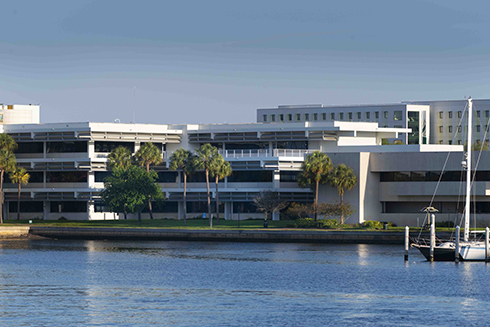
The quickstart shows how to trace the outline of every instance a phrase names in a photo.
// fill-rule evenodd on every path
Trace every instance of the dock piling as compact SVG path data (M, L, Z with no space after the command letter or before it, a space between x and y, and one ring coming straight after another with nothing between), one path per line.
M434 261L434 256L435 238L435 225L433 221L430 227L430 261Z
M460 226L456 226L455 239L455 262L458 263L459 263L459 253L460 245L459 247L460 233Z
M489 260L489 227L486 227L485 232L485 262L488 262Z
M407 261L408 261L409 245L409 228L407 225L405 228L405 251L404 260Z

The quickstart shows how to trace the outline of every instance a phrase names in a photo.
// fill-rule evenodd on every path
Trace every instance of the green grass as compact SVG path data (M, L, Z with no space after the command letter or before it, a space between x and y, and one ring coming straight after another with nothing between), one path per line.
M37 226L70 227L98 227L109 228L113 227L124 228L157 228L180 229L209 229L209 219L187 219L187 227L184 226L183 220L167 219L142 220L141 223L134 219L86 221L65 221L51 220L45 221L36 219L32 221L32 225ZM216 219L213 219L213 230L263 230L263 219L240 220L238 228L238 220L228 220L220 219L220 225L217 225ZM268 220L269 229L298 230L317 230L315 229L299 229L288 227L294 222L291 220L282 220L278 221ZM369 229L354 225L341 229L334 229L337 231L374 231L387 232L382 230ZM7 226L24 225L29 224L29 220L8 220L3 224ZM404 227L390 227L388 232L396 231L401 232L406 228ZM453 231L455 228L436 228L440 232ZM413 232L417 230L416 228L409 229ZM317 229L325 231L328 229Z

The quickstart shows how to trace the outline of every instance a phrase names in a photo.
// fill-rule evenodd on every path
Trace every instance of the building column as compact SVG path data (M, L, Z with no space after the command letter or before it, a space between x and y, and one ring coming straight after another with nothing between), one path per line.
M225 220L231 220L232 218L232 202L230 202L226 201L225 203L224 201L224 216Z
M94 210L94 201L88 201L87 204L87 218L88 220L92 220L94 216L95 211Z
M278 211L274 211L272 215L272 220L280 220L280 213Z
M184 202L182 201L178 201L178 219L180 220L184 218Z
M275 170L273 173L273 188L275 189L279 189L280 187L280 172L279 170Z
M43 201L43 220L49 220L49 201Z

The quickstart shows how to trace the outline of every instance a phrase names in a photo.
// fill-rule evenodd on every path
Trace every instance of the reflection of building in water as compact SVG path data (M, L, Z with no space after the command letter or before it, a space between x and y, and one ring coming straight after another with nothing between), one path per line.
M327 153L335 165L343 163L353 168L358 178L357 187L345 193L344 200L350 203L356 211L347 223L358 223L368 220L392 221L400 225L417 225L417 217L423 222L423 214L418 211L429 203L439 178L441 182L433 206L440 211L441 220L453 220L458 211L459 182L461 178L462 145L425 144L429 139L439 143L432 125L446 122L447 115L452 123L464 108L464 101L440 104L420 103L339 107L335 110L329 107L284 107L258 112L259 122L246 124L181 124L61 123L39 124L38 106L3 106L4 122L0 127L20 144L16 153L19 165L27 169L31 177L29 184L22 188L20 212L23 219L114 219L117 215L104 206L99 196L105 178L110 175L107 166L109 152L119 146L125 146L134 154L144 142L152 142L160 148L163 154L163 164L154 167L158 174L158 180L166 196L165 205L153 208L156 218L183 218L183 178L180 172L167 169L169 158L173 151L182 147L194 151L206 142L214 145L231 165L234 172L220 183L220 209L225 219L263 218L263 213L256 213L253 198L262 190L275 190L282 199L290 202L309 203L313 202L313 190L298 187L297 180L304 157L315 150ZM474 209L480 216L478 221L483 224L490 222L490 202L486 185L490 180L490 158L485 151L480 161L480 172L476 176L476 204ZM187 210L189 218L200 216L206 211L206 187L204 173L199 171L189 177ZM13 219L17 210L17 187L7 179L5 186L7 204L4 208ZM31 109L32 113L31 122L7 123L6 113ZM340 198L336 189L323 185L320 189L320 201L336 201ZM488 100L474 100L475 109L480 111L480 122L485 119ZM410 145L382 145L384 139L406 141ZM441 170L449 152L453 152L442 175ZM280 219L281 214L274 212L273 219ZM142 218L147 219L149 214L143 213Z

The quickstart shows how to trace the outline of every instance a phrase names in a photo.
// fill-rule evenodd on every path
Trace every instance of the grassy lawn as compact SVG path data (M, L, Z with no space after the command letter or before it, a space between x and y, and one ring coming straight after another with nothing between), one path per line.
M37 226L72 227L96 227L143 228L158 228L181 229L209 229L209 219L187 219L187 227L184 226L183 220L167 219L144 220L140 223L136 220L122 220L75 221L67 221L49 220L45 222L42 220L32 220L32 225ZM263 230L263 220L259 219L249 220L243 220L239 222L239 226L237 220L228 220L220 219L220 225L217 225L216 219L213 219L213 230ZM276 221L268 220L269 229L316 230L314 229L299 229L288 227L295 221L289 220L284 220ZM6 220L4 226L24 225L29 224L29 220ZM375 229L369 229L356 226L352 226L342 229L334 229L338 231L376 231ZM388 231L396 231L403 232L405 227L390 227ZM446 228L438 228L437 231L442 232L452 231L454 229ZM412 233L419 229L411 228ZM326 231L328 229L317 229ZM385 232L382 229L377 231Z

